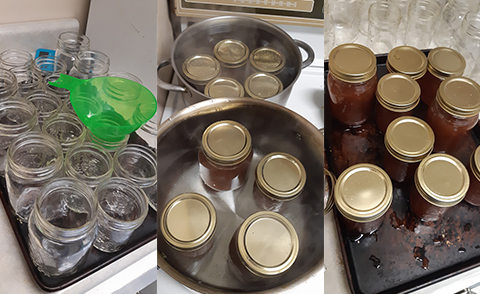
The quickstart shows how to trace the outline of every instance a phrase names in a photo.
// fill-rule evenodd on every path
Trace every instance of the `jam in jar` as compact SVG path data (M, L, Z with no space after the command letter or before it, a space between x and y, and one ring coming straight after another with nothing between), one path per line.
M412 185L410 196L410 208L413 213L423 221L438 221L448 209L462 201L469 187L469 178L467 170L463 164L456 158L448 154L437 153L428 156L422 160L417 169L414 178L415 185Z
M470 180L470 184L469 188L465 197L465 201L472 205L476 206L480 206L480 145L472 154L467 168L469 175Z
M422 160L432 152L435 137L433 131L427 123L418 118L410 116L405 116L396 119L389 124L385 136L385 144L386 150L384 160L384 168L392 180L398 182L408 182L413 180L415 171Z
M470 130L478 123L478 114L480 111L480 86L473 80L463 77L453 77L445 80L441 83L434 101L428 108L426 120L433 130L436 138L434 148L434 152L443 152L450 153L457 150L463 143L465 137L470 134Z
M379 80L376 93L377 100L376 115L376 122L377 126L382 133L385 133L389 124L397 117L412 115L414 109L420 100L420 88L417 82L407 75L394 73L391 73L384 76Z
M344 44L334 48L329 55L329 73L327 79L329 94L329 103L331 112L334 118L343 123L350 126L360 125L368 119L374 106L375 92L377 87L376 60L374 53L366 47L358 44Z
M401 73L409 76L415 80L420 79L426 73L428 61L426 56L423 52L418 49L414 47L408 46L399 46L394 48L388 53L386 65L387 69L390 73Z
M362 236L374 233L382 225L384 217L392 202L393 185L387 173L379 167L373 164L361 163L352 166L344 170L338 178L335 186L334 195L335 205L339 213L339 220L341 225L345 230L349 239L357 239Z

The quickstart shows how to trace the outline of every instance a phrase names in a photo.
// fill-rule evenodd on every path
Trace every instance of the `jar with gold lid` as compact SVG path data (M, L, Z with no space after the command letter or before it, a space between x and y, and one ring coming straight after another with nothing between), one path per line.
M345 229L348 237L352 239L357 239L365 235L371 234L378 230L382 224L386 213L390 207L393 199L393 185L387 173L379 167L373 164L361 163L352 166L343 171L338 178L335 187L334 195L335 205L339 213L338 215L341 226Z
M200 177L207 186L217 191L223 191L234 190L240 187L245 183L249 166L253 156L251 138L249 131L241 124L237 122L229 120L223 120L214 123L207 127L202 136L202 142L198 157L199 159Z
M405 116L395 119L388 127L385 136L385 144L386 150L384 158L384 168L392 180L398 182L406 182L413 181L415 171L421 161L432 152L435 137L433 131L427 123L418 118L410 116Z
M217 59L210 55L204 54L198 54L188 57L183 63L182 68L183 74L186 80L192 84L198 86L204 86L211 80L219 76L220 72L220 64ZM201 87L198 88L202 91Z
M333 208L334 204L334 196L333 198L335 184L336 182L336 178L334 174L328 170L324 168L324 215L325 215L330 212Z
M376 115L376 122L377 126L382 133L385 133L389 124L395 119L399 117L412 115L414 109L418 104L420 100L420 88L417 82L407 75L396 73L391 73L381 77L377 85L376 96L377 100Z
M253 67L254 71L268 73L276 75L283 71L286 62L285 57L282 53L275 49L270 47L261 47L252 51L249 58L250 63Z
M159 223L159 230L168 244L184 257L198 259L206 255L213 245L213 236L215 232L217 223L217 219L215 207L205 196L195 193L185 193L177 196L168 202L162 213Z
M334 48L329 55L329 73L327 79L329 94L329 103L331 112L334 118L343 123L351 126L363 124L369 118L374 106L375 93L377 85L377 77L376 73L377 69L375 55L371 50L364 46L357 44L349 43L351 44L343 44Z
M409 46L399 46L394 48L388 53L386 65L387 69L390 73L401 73L409 76L415 80L417 80L424 76L427 70L427 66L428 62L425 54L417 48Z
M480 206L480 145L474 151L471 156L467 168L470 180L470 184L467 193L465 197L465 201L472 205L476 206Z
M432 104L428 108L426 120L433 130L436 138L434 148L434 152L452 152L457 150L463 143L463 139L470 134L471 129L477 124L480 110L480 86L474 81L465 77L452 77L443 81L439 87L436 98Z
M232 78L221 77L212 80L206 85L204 90L204 94L212 98L233 98L244 97L244 89L242 85L236 80Z
M253 194L257 206L263 210L279 212L283 209L285 204L299 196L303 190L306 182L306 172L301 162L295 157L289 154L281 152L274 152L264 156L259 162L256 168L255 175L255 182Z
M438 221L448 209L462 201L468 189L470 181L467 170L463 164L457 159L450 154L436 154L432 154L422 160L416 171L414 179L415 185L412 186L410 197L410 208L413 213L423 221Z
M426 105L430 105L435 99L437 91L442 81L450 77L457 77L462 75L466 66L465 58L458 52L450 48L442 47L438 47L431 50L428 55L428 62L427 71L423 77L417 80L421 89L421 99Z
M224 39L216 44L213 51L215 57L220 63L220 65L229 68L238 68L245 65L250 53L249 49L244 43L239 40L233 39Z
M278 213L267 211L260 211L249 216L240 226L234 234L230 242L229 249L229 262L230 268L236 277L244 283L249 284L264 283L272 279L279 278L292 267L297 258L299 250L299 240L295 229L291 223L284 217Z
M245 85L245 90L249 97L260 99L267 99L272 97L278 94L283 91L283 84L279 78L273 75L268 73L255 73L246 78Z

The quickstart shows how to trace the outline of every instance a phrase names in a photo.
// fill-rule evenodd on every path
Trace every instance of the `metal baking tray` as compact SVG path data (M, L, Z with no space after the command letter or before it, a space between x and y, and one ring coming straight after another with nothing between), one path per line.
M10 204L6 187L5 179L0 176L0 197L20 247L29 269L36 283L44 290L49 292L56 291L67 287L85 278L99 270L148 243L156 238L156 222L157 214L150 206L147 216L142 224L133 234L125 246L120 251L113 253L104 253L92 247L84 261L73 274L60 277L49 277L38 271L30 258L28 246L28 227L27 223L20 223L17 219ZM147 143L134 133L130 137L129 143L133 143L145 145Z
M368 294L377 293L407 293L422 288L480 265L480 209L463 202L449 210L442 220L436 223L422 223L413 217L409 211L408 201L410 186L403 184L394 184L394 199L391 207L387 213L383 224L376 234L365 237L358 242L350 241L338 221L338 210L334 210L336 217L336 226L341 246L347 276L352 292ZM329 110L329 103L325 103L325 133L326 159L331 170L337 176L347 167L357 163L366 162L383 166L384 142L373 121L368 121L359 128L344 128L331 117ZM463 147L453 154L465 164L468 162L470 155L479 143L480 133L480 126L477 125ZM377 55L378 78L387 73L386 64L386 55ZM326 77L328 73L328 61L325 61L325 102L329 99ZM429 54L427 49L424 53Z
M168 201L180 194L187 192L198 192L211 200L217 211L217 227L214 237L214 245L200 261L183 257L168 245L160 232L157 240L159 257L158 266L168 274L181 283L197 291L204 293L236 293L240 292L269 293L279 292L292 288L320 272L323 264L323 144L320 131L299 115L277 104L250 98L239 98L235 99L214 99L198 103L184 109L159 126L157 141L159 216ZM252 194L255 166L263 155L274 151L285 152L297 157L305 167L307 175L306 185L301 195L290 202L286 210L280 213L292 223L298 234L300 245L298 258L291 268L280 279L267 280L261 285L243 284L235 278L228 265L228 245L235 231L248 216L260 210L256 205ZM199 176L198 155L203 132L211 123L226 119L234 120L244 125L251 134L254 155L249 169L247 182L238 191L216 192L206 187Z

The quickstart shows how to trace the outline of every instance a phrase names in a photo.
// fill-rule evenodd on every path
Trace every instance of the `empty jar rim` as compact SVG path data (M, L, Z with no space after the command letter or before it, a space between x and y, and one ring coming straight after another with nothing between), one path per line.
M64 152L66 152L73 146L84 141L86 136L86 128L78 117L70 113L65 113L61 112L56 114L49 117L44 123L42 127L43 131L52 135L55 135L60 143ZM68 124L74 126L78 130L80 134L75 137L68 137L68 139L64 139L58 136L58 132L52 134L49 130L55 125L64 126Z
M35 107L31 102L21 99L10 100L0 101L0 109L8 118L9 114L8 113L14 110L18 110L25 114L25 117L29 117L24 121L17 124L6 124L0 123L0 131L4 136L13 135L18 135L19 132L25 132L31 130L36 126L37 122L37 111Z
M0 53L0 66L1 66L7 69L18 68L22 68L24 69L31 68L33 63L33 57L28 51L16 49L9 49Z
M6 68L0 67L0 84L2 85L0 88L0 100L4 100L8 98L12 97L17 93L18 89L18 84L17 79L14 73Z
M131 180L141 187L147 187L153 185L157 182L157 165L156 154L152 151L146 147L138 144L127 144L119 149L115 154L114 159L114 171L117 176L125 177ZM143 163L149 165L153 174L149 176L138 175L130 172L125 166L121 164L121 158L124 156L135 156L143 159Z
M83 35L77 32L71 31L67 31L62 33L58 36L57 43L57 48L73 55L77 54L80 51L88 50L90 47L90 39L85 35Z

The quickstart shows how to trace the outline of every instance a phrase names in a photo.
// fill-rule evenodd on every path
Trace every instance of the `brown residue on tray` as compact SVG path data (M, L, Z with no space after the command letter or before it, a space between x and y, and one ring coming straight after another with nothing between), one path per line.
M425 254L426 254L425 246L421 247L417 246L415 246L413 250L413 257L418 261L422 262L422 267L425 271L426 270L428 269L429 261Z

